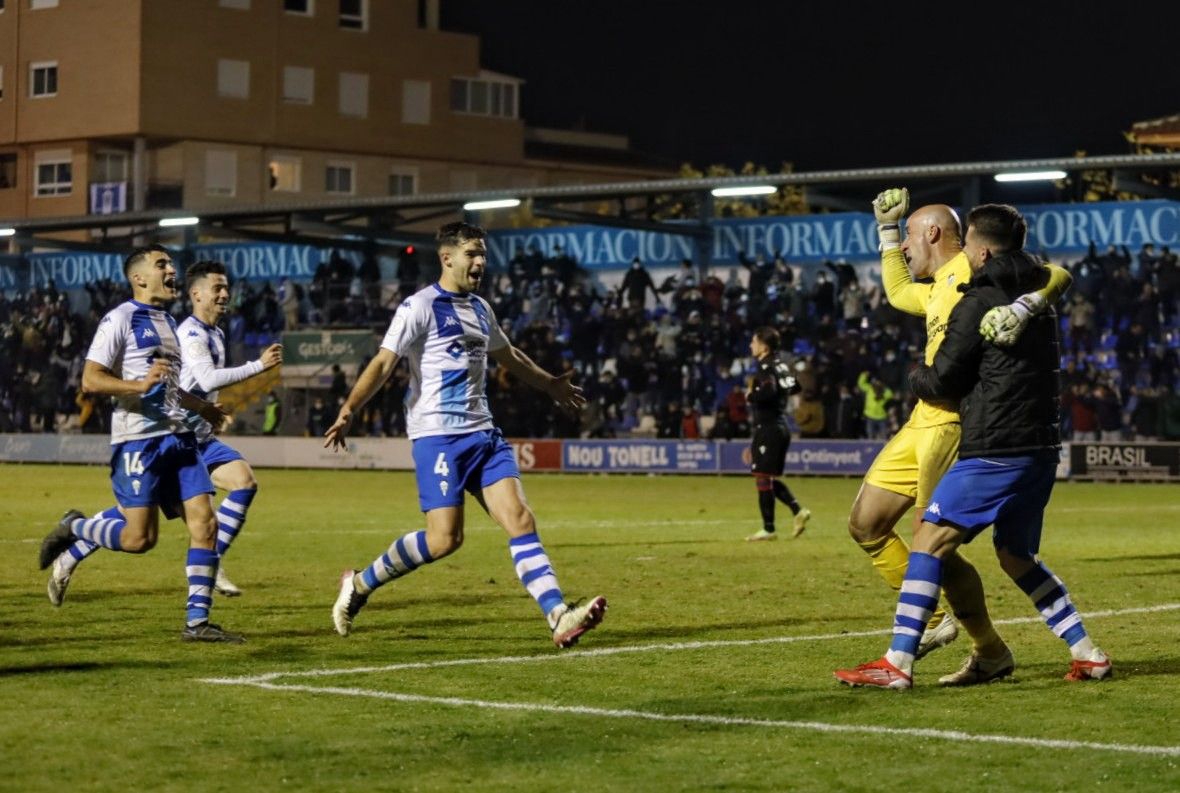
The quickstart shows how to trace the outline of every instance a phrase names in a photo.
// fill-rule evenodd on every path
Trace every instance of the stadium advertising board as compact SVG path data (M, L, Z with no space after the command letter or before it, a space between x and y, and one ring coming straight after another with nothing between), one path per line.
M864 475L883 445L882 441L845 441L793 440L788 451L785 466L785 474L796 474ZM719 442L720 471L726 473L749 472L751 463L749 442Z
M780 251L793 263L819 262L824 260L877 261L876 223L871 213L835 213L826 215L786 216L713 220L711 241L713 264L722 266L739 264L738 252L769 257ZM1020 208L1030 222L1029 248L1057 256L1083 253L1092 239L1101 251L1111 244L1136 250L1149 241L1157 246L1180 244L1180 201L1153 200L1134 202L1098 202L1082 204L1025 205ZM504 268L516 251L535 246L546 256L556 255L558 247L588 269L614 269L626 267L636 255L649 266L675 266L684 258L695 258L693 242L690 236L588 225L490 231L488 256L493 267Z
M718 472L718 459L715 442L709 441L636 440L567 440L562 442L563 471L665 472Z
M871 212L716 219L710 223L711 256L716 266L738 265L738 254L771 256L780 251L793 263L817 263L825 260L878 261L875 223ZM1180 244L1180 201L1154 200L1133 202L1027 205L1019 207L1029 220L1029 248L1058 257L1080 255L1092 241L1103 251L1108 245L1125 246L1134 251L1145 243L1173 246ZM535 246L546 256L556 255L558 247L589 269L624 269L636 255L650 267L675 266L684 258L696 259L694 242L690 236L634 229L583 225L490 231L488 240L490 263L495 268L505 268L515 251ZM215 259L226 263L232 281L310 281L319 265L330 257L332 249L303 244L242 242L193 245L189 252L196 259ZM122 280L122 255L79 251L54 251L0 258L0 290L21 290L53 284L60 289L78 289L101 279ZM361 253L339 248L338 255L359 266Z
M377 340L374 334L368 331L289 331L282 334L284 366L327 366L335 363L356 365L375 354L377 347Z
M1170 443L1086 443L1072 442L1069 448L1071 477L1107 480L1180 480L1180 444Z
M518 467L523 471L560 471L562 467L562 441L558 440L526 439L508 439L513 448Z

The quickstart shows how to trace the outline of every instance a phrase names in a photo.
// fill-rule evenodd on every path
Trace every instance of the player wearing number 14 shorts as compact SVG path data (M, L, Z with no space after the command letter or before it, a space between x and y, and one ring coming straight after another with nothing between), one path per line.
M444 225L436 235L442 274L437 282L412 295L398 307L379 351L358 379L325 437L325 447L343 448L352 417L377 393L402 358L409 364L410 380L407 401L407 430L412 442L420 509L425 513L426 528L401 535L365 569L344 571L332 613L335 628L342 637L350 634L356 616L375 589L456 551L463 541L465 492L470 492L509 536L509 550L517 575L546 618L557 647L572 647L582 634L600 624L608 605L601 595L581 604L567 603L535 525L535 518L525 498L513 450L493 423L484 389L488 355L515 377L550 396L562 409L578 409L586 403L580 388L571 383L571 373L552 377L509 341L500 328L487 301L475 294L488 266L484 229L461 222Z

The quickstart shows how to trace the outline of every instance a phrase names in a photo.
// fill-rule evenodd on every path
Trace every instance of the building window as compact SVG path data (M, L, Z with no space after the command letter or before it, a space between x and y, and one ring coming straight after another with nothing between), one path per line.
M219 0L219 5L222 7L243 10L249 10L251 5L250 0Z
M57 7L58 5L58 0L29 0L29 8L33 10Z
M36 62L30 64L30 97L48 97L57 95L58 71L57 62Z
M2 153L0 156L0 190L11 189L17 187L17 155L14 153Z
M394 197L415 195L417 191L417 181L418 175L416 169L400 168L395 167L391 171L388 183L388 194Z
M430 81L414 80L403 80L402 103L402 123L429 125L431 112L431 85Z
M368 29L368 0L339 0L339 26L344 29L359 30L363 31Z
M513 119L517 118L519 85L515 81L500 79L491 79L451 78L451 111Z
M120 151L98 151L91 157L90 172L90 182L95 183L124 182L128 180L128 165L129 159L127 153Z
M288 13L310 16L314 15L314 0L284 0L284 10Z
M237 171L237 154L233 151L209 149L205 153L205 173L206 195L233 197L236 193Z
M66 195L72 193L72 153L68 150L39 152L35 161L35 173L34 196L49 196Z
M269 190L283 192L299 192L301 188L301 159L293 156L275 155L271 159L268 165L269 177Z
M368 85L369 79L367 74L341 72L339 78L339 112L343 115L363 118L367 118L368 102Z
M247 99L249 97L250 67L249 61L225 59L218 59L218 94L223 97Z
M329 193L342 194L352 194L354 190L354 167L353 163L333 162L327 165L325 173L325 191Z
M314 69L304 67L286 66L283 70L283 101L295 104L312 104L314 95Z

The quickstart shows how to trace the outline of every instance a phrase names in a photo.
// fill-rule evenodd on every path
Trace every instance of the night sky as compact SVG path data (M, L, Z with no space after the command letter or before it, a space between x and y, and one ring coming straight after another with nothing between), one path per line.
M442 27L482 36L482 67L524 79L521 114L530 126L569 128L628 135L633 149L670 164L722 164L737 168L749 160L775 170L786 160L800 170L1071 156L1081 148L1094 155L1129 153L1123 134L1134 122L1180 113L1180 57L1169 40L1180 27L1180 3L1033 2L876 5L841 2L617 2L487 2L483 0L442 0Z

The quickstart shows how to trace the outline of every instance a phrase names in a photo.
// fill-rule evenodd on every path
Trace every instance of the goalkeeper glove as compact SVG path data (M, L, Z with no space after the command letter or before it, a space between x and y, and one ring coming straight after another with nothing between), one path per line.
M1019 297L1013 304L991 308L980 321L980 333L987 340L998 346L1009 347L1016 343L1031 318L1043 311L1046 305L1045 299L1037 293L1030 293Z
M877 195L873 202L874 215L877 221L881 250L898 247L900 243L900 219L908 213L909 199L908 188L892 188L883 191Z

